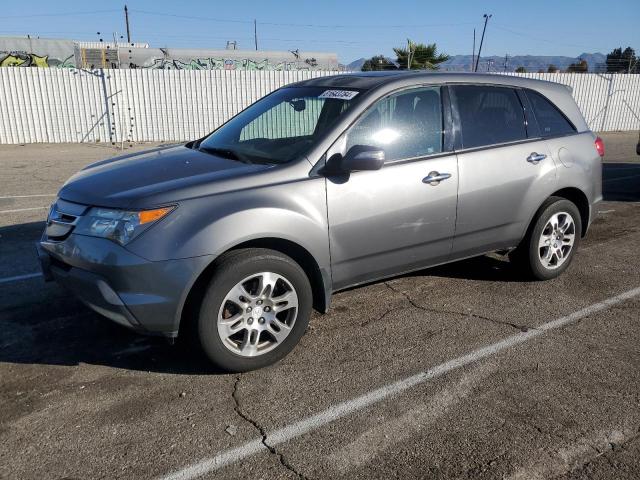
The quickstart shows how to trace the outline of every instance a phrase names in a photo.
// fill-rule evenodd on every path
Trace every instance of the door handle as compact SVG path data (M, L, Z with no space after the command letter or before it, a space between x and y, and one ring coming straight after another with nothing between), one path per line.
M440 173L436 171L431 171L427 177L423 178L422 182L434 186L438 185L441 181L445 180L451 177L451 174L447 173Z
M547 157L545 154L539 154L536 152L532 152L526 159L527 161L531 163L536 164Z

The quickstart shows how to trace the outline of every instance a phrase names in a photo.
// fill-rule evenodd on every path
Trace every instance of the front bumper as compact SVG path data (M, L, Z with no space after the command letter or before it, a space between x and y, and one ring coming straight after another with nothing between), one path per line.
M196 279L213 258L208 256L153 262L136 255L116 243L106 239L71 234L64 241L56 242L47 240L46 236L37 244L37 248L45 279L52 279L68 289L93 310L114 321L129 328L145 333L173 337L177 336L182 309L188 293Z

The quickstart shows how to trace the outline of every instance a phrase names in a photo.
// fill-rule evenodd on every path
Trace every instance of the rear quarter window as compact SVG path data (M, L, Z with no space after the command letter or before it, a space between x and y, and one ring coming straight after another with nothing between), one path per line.
M453 96L456 103L460 121L463 148L471 148L511 142L526 139L527 135L524 112L517 94L513 88L482 85L461 85L452 87Z
M541 94L532 90L527 90L527 96L531 103L542 137L548 137L571 134L576 132L575 128L567 119L564 115L554 104Z

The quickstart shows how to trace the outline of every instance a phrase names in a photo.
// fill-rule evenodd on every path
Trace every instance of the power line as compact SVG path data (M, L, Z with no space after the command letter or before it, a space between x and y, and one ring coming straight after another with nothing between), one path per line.
M180 40L227 40L230 36L197 35L193 35L185 34L185 35L165 33L138 31L138 37L145 39L157 39L172 38ZM369 42L354 41L350 40L330 39L323 40L321 39L295 38L283 38L263 37L262 41L285 42L305 42L315 44L337 44L345 46L356 45L368 45ZM93 38L96 32L90 31L39 31L39 34L47 34L84 36ZM234 37L247 43L251 43L255 40L254 36L238 37ZM7 34L18 35L25 35L24 30L2 31Z
M494 23L494 27L507 32L524 37L533 39L557 45L569 46L573 47L589 49L600 50L608 50L603 48L599 47L598 48L591 46L580 45L568 43L559 42L555 40L549 40L536 35L532 35L514 30L510 28Z
M368 45L369 42L335 39L328 39L324 40L320 39L294 38L283 38L261 37L261 41L292 42L302 42L326 44L362 45ZM188 39L199 40L209 40L228 39L230 36L194 35L169 34L154 32L147 33L142 31L137 33L139 37L148 38L172 38L190 40ZM255 40L254 36L245 36L241 37L235 36L233 37L251 43ZM89 32L75 32L89 35Z
M63 13L51 13L31 14L9 15L2 15L2 19L13 18L19 18L44 17L62 17L84 15L90 15L108 13L120 12L120 10L110 9L112 10L100 10L92 11L76 12L78 11Z
M215 22L226 23L237 23L250 24L254 21L246 20L224 19L198 16L192 16L175 14L155 12L146 11L142 10L133 9L130 11L145 15L161 16L194 20L198 20Z
M374 28L400 28L404 29L409 28L449 27L454 26L472 25L475 22L461 22L451 23L429 24L418 24L414 25L402 24L394 25L386 24L374 25L370 24L366 25L328 24L309 24L287 23L265 22L260 21L261 25L297 27L322 28L365 28L369 29ZM158 12L154 12L143 10L132 10L130 11L147 15L170 17L224 23L234 23L253 24L254 20L224 19L211 17L195 16Z

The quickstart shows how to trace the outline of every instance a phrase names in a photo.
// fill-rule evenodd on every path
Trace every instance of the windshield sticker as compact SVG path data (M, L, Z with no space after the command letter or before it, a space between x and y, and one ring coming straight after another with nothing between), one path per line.
M359 92L358 91L338 90L326 90L317 98L328 98L346 100L350 100L354 98Z

